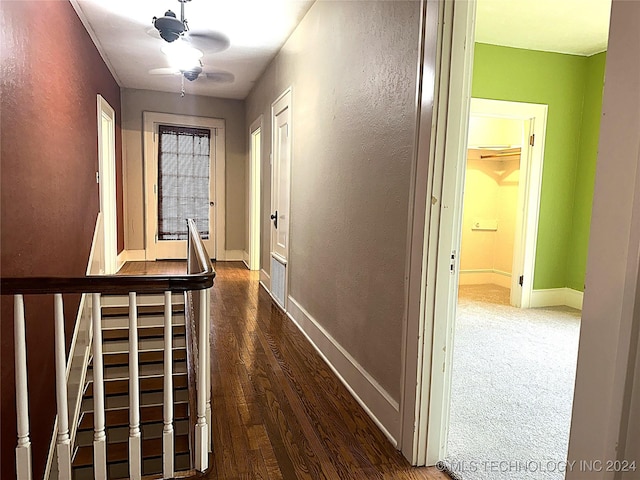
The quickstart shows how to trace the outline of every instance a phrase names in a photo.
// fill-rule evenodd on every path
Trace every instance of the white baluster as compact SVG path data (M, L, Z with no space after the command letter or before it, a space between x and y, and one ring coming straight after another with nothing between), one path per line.
M72 476L71 471L71 456L69 430L67 393L66 372L66 352L64 318L63 299L61 294L55 294L54 298L55 326L55 356L56 378L56 395L58 422L57 447L58 475L59 480L71 480Z
M212 434L213 436L212 425L212 420L211 397L212 393L211 384L211 355L210 332L210 323L211 289L207 289L206 302L206 317L207 321L206 338L206 347L207 352L206 359L206 389L207 393L206 412L206 419L209 433L208 438L208 451L212 452L213 443Z
M100 294L95 292L92 296L93 357L93 390L94 412L94 478L97 480L107 480L107 466L106 447L104 391L103 365L102 342L101 307Z
M142 467L141 444L140 419L139 379L138 356L138 330L136 293L132 291L129 295L129 401L129 419L130 423L129 442L129 472L131 480L137 480L141 479Z
M28 401L26 345L24 305L24 300L22 295L14 295L14 331L15 365L16 398L17 422L16 472L18 480L32 480L32 462L31 445L29 433L29 424Z
M206 368L207 359L206 357L208 337L207 333L208 329L208 322L206 316L206 302L207 290L200 290L199 313L198 359L197 380L197 422L195 428L195 444L196 450L195 467L197 471L204 472L208 467L208 427L206 421L206 401L207 397L206 388Z
M174 478L174 438L173 415L173 368L172 345L173 336L172 325L172 296L170 291L166 291L164 296L165 300L164 311L164 403L163 454L163 478Z

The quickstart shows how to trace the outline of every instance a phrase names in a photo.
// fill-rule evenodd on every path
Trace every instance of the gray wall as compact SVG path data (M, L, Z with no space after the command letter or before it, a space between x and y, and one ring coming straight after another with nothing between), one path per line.
M246 142L244 101L189 95L181 98L179 94L135 89L122 89L122 110L123 160L125 180L125 249L130 250L144 250L144 185L143 162L143 112L147 111L218 118L225 119L226 151L226 250L245 250L245 161L247 153Z
M405 300L405 270L410 184L416 121L415 106L419 27L419 2L321 2L315 3L274 60L266 70L246 100L247 125L264 114L262 165L262 268L269 272L270 194L271 104L287 87L292 86L292 140L293 144L289 294L317 320L379 383L396 400L400 399L401 341Z

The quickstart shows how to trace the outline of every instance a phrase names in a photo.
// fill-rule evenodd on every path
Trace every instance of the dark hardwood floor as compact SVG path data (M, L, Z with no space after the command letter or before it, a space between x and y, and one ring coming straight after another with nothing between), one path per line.
M259 285L257 272L249 272L242 263L221 262L214 265L217 273L212 294L211 322L213 391L212 398L214 451L210 460L210 470L197 478L218 479L403 479L448 480L449 476L432 468L413 468L395 449L289 319L273 304L269 295ZM164 262L156 262L152 269L159 274ZM177 268L173 261L166 268ZM137 267L129 264L132 274Z
M186 274L187 270L186 261L178 260L166 260L162 261L138 261L126 262L117 273L119 275L164 275L162 274L182 275Z

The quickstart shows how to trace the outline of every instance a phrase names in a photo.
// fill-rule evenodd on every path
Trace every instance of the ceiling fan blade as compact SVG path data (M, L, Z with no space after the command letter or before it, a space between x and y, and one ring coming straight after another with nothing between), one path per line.
M230 44L230 39L221 33L208 30L191 30L185 33L184 38L187 41L194 47L202 51L207 54L220 52L229 48Z
M159 32L155 27L152 27L146 30L146 34L150 36L159 40L161 39Z
M217 83L231 83L235 81L235 77L232 73L223 71L206 70L201 74L201 78L206 78L206 80Z
M149 70L148 73L152 75L178 75L181 73L180 70L174 68L168 67L165 67L161 68L157 68Z

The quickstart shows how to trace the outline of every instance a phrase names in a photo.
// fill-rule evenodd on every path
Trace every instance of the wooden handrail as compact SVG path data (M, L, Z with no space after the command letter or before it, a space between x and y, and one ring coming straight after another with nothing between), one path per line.
M0 279L0 295L7 295L24 294L22 295L39 294L99 293L104 294L126 294L130 292L143 293L183 292L191 290L200 290L212 287L215 276L215 272L204 246L195 226L195 222L189 218L188 222L189 240L193 247L188 250L196 252L195 259L200 271L183 275L114 275L71 277L9 277Z
M133 291L137 293L161 293L165 291L180 292L210 288L213 284L215 272L197 274L173 276L136 276L122 275L75 277L39 277L5 278L0 279L0 290L2 295L28 294L49 294L60 293L64 294L77 293L126 294Z

